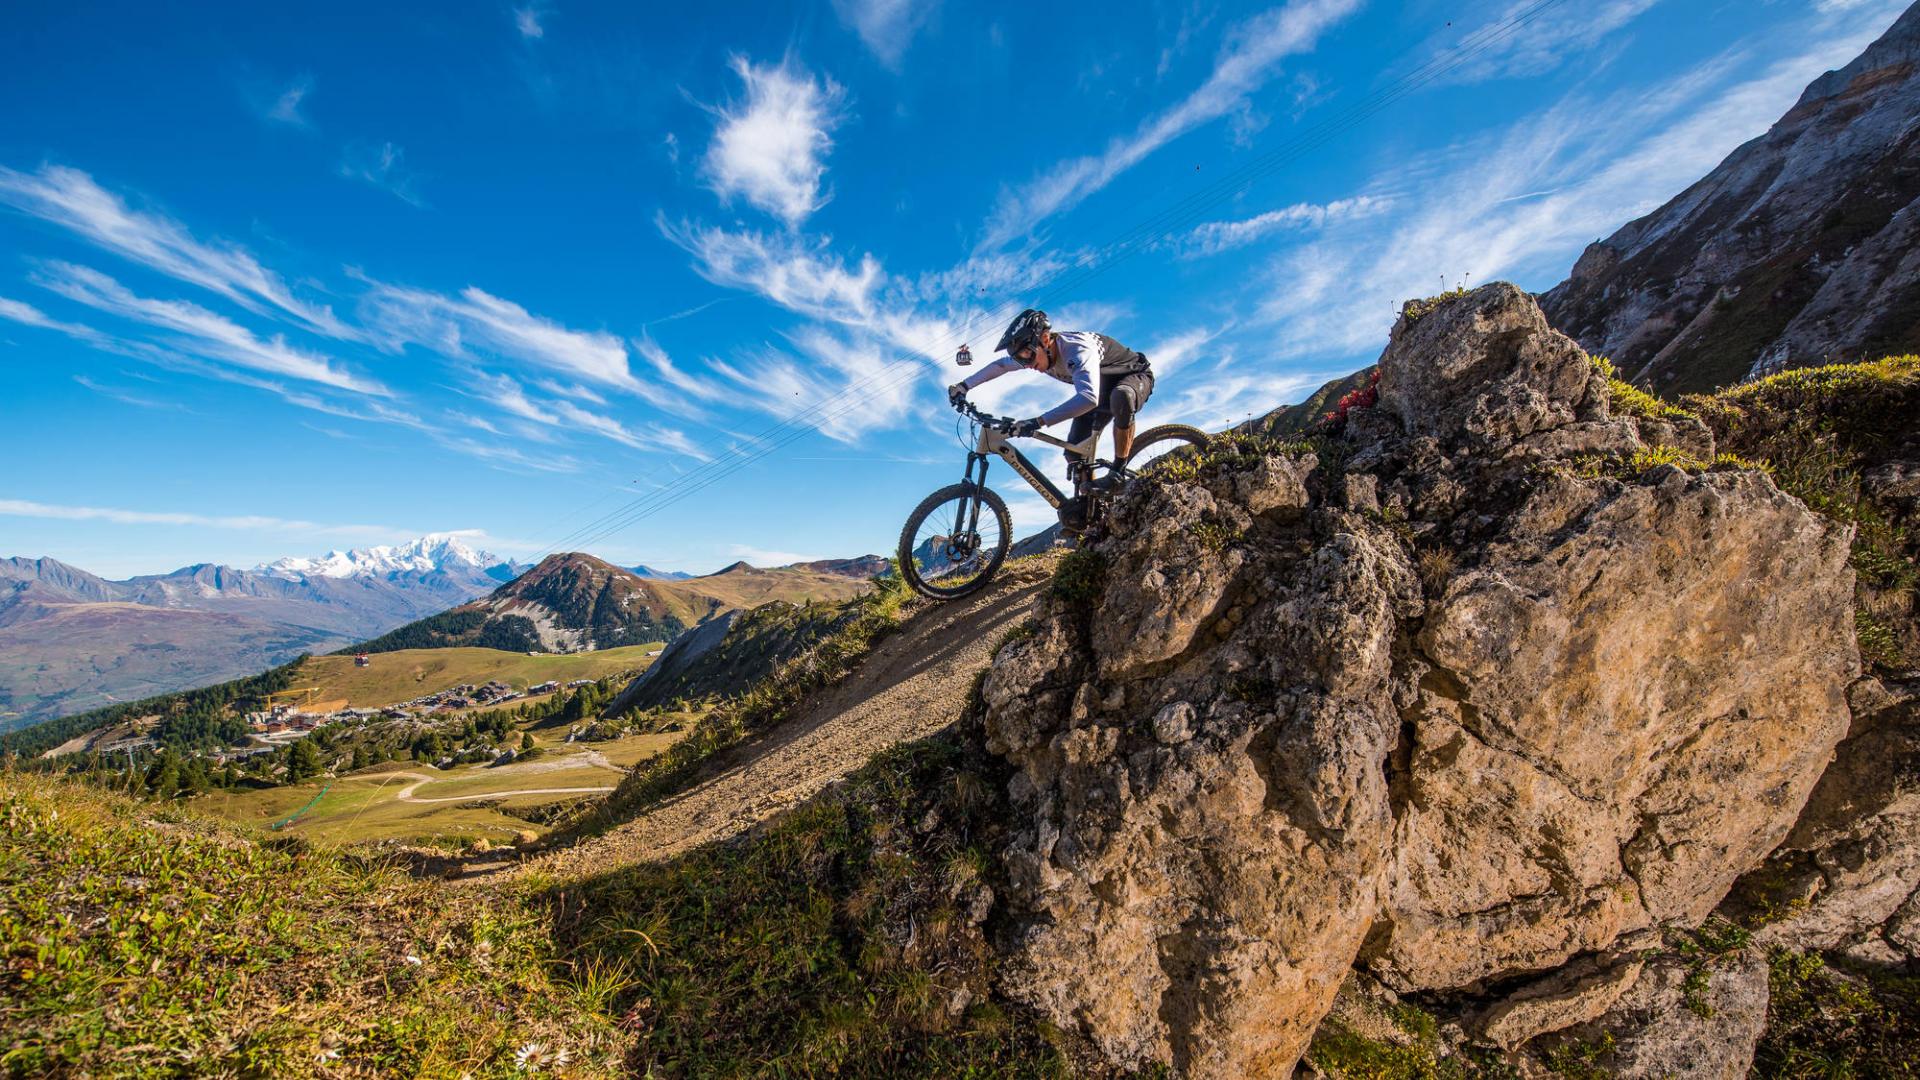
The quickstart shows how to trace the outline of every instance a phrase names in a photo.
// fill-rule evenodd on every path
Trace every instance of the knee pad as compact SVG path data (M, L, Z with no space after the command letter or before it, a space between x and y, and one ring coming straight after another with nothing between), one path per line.
M1131 428L1138 405L1133 386L1121 386L1115 390L1111 397L1110 402L1114 426L1121 428Z

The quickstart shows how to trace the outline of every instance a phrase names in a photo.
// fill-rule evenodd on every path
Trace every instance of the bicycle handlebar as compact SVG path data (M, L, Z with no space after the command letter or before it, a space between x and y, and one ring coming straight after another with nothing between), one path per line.
M1003 434L1010 434L1016 421L1009 417L1001 417L982 412L969 401L963 399L955 406L956 410L974 421Z

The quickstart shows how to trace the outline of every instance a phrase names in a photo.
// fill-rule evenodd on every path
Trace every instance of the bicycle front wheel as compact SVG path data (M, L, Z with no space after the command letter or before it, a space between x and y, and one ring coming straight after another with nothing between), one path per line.
M971 594L986 585L1003 563L1011 544L1011 516L1002 497L992 491L972 483L959 483L938 490L923 500L910 516L901 533L897 559L904 579L913 590L935 600L950 600Z

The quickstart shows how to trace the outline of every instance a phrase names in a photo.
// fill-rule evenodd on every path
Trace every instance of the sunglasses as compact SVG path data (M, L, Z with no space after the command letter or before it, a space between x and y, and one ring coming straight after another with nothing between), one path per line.
M1018 362L1024 365L1030 366L1037 361L1037 352L1035 347L1030 346L1013 354L1013 358Z

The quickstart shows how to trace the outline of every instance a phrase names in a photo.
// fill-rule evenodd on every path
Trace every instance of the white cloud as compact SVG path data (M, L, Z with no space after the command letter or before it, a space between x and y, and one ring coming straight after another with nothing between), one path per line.
M590 411L564 398L535 401L527 395L524 388L512 378L475 371L471 378L486 391L477 395L507 413L544 426L570 432L584 432L606 438L637 450L671 452L706 460L706 456L681 432L651 423L638 430L631 429L610 417Z
M406 165L404 149L390 142L384 142L377 149L356 143L345 147L338 171L342 177L367 183L386 191L415 208L424 208L425 203L416 190L417 174Z
M1561 66L1568 57L1587 50L1655 5L1660 0L1598 0L1548 9L1532 16L1526 14L1539 0L1507 0L1499 13L1471 32L1461 37L1448 30L1445 40L1432 43L1426 64L1439 60L1438 52L1463 47L1473 52L1473 58L1440 78L1443 83L1473 83L1502 78L1521 78L1543 74ZM1512 30L1497 29L1518 16L1525 20Z
M826 155L832 147L831 132L843 120L844 90L830 79L818 80L796 69L790 62L763 67L736 55L730 63L744 84L745 100L714 109L718 124L701 169L714 191L724 199L740 198L795 227L827 202L831 195L822 191Z
M825 556L759 548L741 544L731 544L729 550L732 555L757 567L764 568L783 566L796 563L821 561Z
M825 251L825 241L811 241L796 235L772 235L749 231L732 231L684 222L673 224L662 217L655 219L664 236L695 257L694 270L708 281L725 287L750 290L783 307L814 318L843 323L869 324L876 315L876 293L886 278L873 256L863 254L856 269L849 269L842 259Z
M359 394L392 396L384 386L336 367L328 357L290 346L282 335L263 340L248 329L189 302L148 299L138 296L110 277L92 269L54 261L35 279L36 283L71 300L114 315L178 334L175 345L198 357L316 383Z
M191 411L179 403L161 401L136 395L124 389L100 383L84 375L72 375L74 382L97 394L128 404L150 409L170 411Z
M1203 223L1192 230L1179 243L1187 257L1205 256L1244 246L1283 230L1320 228L1333 221L1371 216L1385 211L1392 204L1389 198L1364 195L1322 204L1298 203L1243 219Z
M310 127L309 119L300 111L305 99L314 86L311 76L301 76L283 90L266 111L266 118L276 122L303 128Z
M144 511L113 508L49 504L19 499L0 499L0 514L44 519L101 521L124 525L168 525L239 530L260 530L328 536L365 537L373 540L398 541L422 534L418 532L377 525L331 525L302 520L255 515L210 515L198 513L169 511Z
M339 322L328 307L311 305L294 297L284 281L240 247L223 242L204 243L195 239L182 225L161 215L130 209L121 197L100 187L88 174L68 167L48 165L31 175L0 167L0 202L74 232L98 246L174 278L208 289L258 314L272 308L327 336L352 340L357 334Z
M596 385L646 395L651 389L633 377L624 344L609 332L575 330L526 310L523 306L470 286L454 296L369 280L370 287L362 299L362 317L381 343L392 350L415 343L453 359L471 360L473 349L535 365Z
M541 7L535 3L513 9L515 27L523 38L532 39L539 39L544 37L544 27L541 20L545 13Z
M853 29L868 48L886 68L897 71L901 60L914 35L926 22L938 7L938 0L833 0L833 6L842 23Z
M1064 162L1016 191L1003 192L986 228L982 249L998 248L1031 232L1042 220L1072 207L1178 136L1237 110L1276 73L1281 59L1313 49L1321 34L1356 10L1364 0L1290 0L1233 28L1207 81L1180 102L1148 120L1130 135L1113 139L1103 153Z
M90 343L99 344L108 339L90 326L66 322L52 318L30 304L0 296L0 317L29 326L57 331Z
M1402 200L1403 211L1337 231L1288 251L1275 262L1261 314L1285 326L1276 337L1284 353L1358 355L1379 347L1400 303L1465 278L1470 285L1502 277L1559 277L1584 245L1653 210L1716 166L1741 143L1762 133L1796 101L1806 84L1829 68L1858 54L1885 26L1876 19L1870 26L1804 41L1802 50L1739 82L1728 78L1740 66L1727 57L1716 58L1661 85L1600 101L1576 94L1509 127L1503 134L1455 147L1431 161L1395 165L1396 181L1411 171L1422 173L1420 201Z

